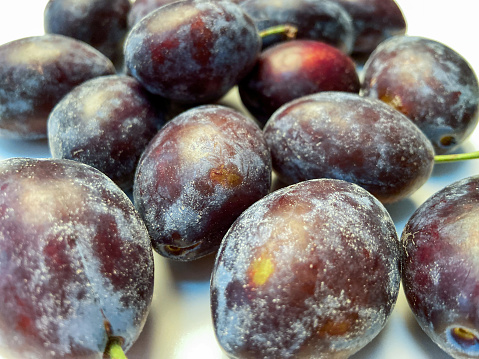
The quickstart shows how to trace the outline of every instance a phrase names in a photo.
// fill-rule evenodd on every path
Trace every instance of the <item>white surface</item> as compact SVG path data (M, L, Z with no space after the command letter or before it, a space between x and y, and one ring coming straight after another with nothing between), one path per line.
M139 340L127 355L131 359L170 359L225 358L216 342L211 323L209 307L209 276L214 257L210 257L193 263L174 263L156 256L156 283L154 300L148 322ZM477 15L475 1L467 0L446 1L438 0L397 0L403 11L408 23L408 34L428 37L442 42L459 52L469 61L475 71L479 73L479 52L477 44ZM386 327L374 341L352 358L357 359L434 358L438 359L449 358L429 340L415 322L402 293ZM25 36L38 35L43 33L43 10L48 0L24 0L8 1L2 0L0 15L0 44ZM400 234L407 220L414 210L427 198L435 192L451 182L467 176L479 173L479 160L460 163L437 165L432 177L418 192L408 199L388 207ZM0 159L17 156L36 157L50 157L46 141L37 141L31 142L0 139ZM479 128L462 147L461 151L469 151L479 149Z

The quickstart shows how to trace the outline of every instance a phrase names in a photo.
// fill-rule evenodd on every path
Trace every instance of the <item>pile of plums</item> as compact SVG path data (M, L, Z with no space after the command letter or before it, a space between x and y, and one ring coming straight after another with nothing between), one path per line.
M402 280L408 302L423 330L445 351L455 357L479 357L479 244L475 224L479 215L479 179L471 176L440 191L414 212L400 239L384 204L402 200L415 192L430 178L437 155L447 155L467 139L478 123L479 87L475 72L461 55L436 40L406 35L406 21L395 0L135 0L49 0L44 12L44 35L24 38L0 45L0 137L27 140L47 138L52 159L11 158L0 162L0 303L0 348L13 358L116 358L115 351L127 351L139 336L149 312L153 290L153 251L175 261L190 261L217 253L211 279L211 309L215 335L226 354L234 358L347 358L368 344L384 327L394 307ZM236 88L240 109L221 101L231 90Z

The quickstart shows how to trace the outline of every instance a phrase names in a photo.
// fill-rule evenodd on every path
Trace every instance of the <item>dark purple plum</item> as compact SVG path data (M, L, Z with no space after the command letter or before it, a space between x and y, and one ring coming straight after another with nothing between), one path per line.
M364 67L364 80L362 89L365 96L379 99L392 106L406 115L421 129L432 142L437 154L450 152L466 140L476 127L479 119L479 89L478 80L472 68L462 56L450 48L443 44L433 40L420 37L398 36L383 42L371 55Z
M407 26L406 21L402 12L397 3L393 0L332 0L342 6L351 16L355 33L355 40L352 52L356 55L368 55L383 41L390 37L405 34Z
M68 160L14 158L0 161L0 303L0 347L7 350L13 358L40 358L45 359L62 358L101 358L112 341L120 343L126 352L141 333L149 310L153 292L153 255L147 230L127 196L107 177L92 167Z
M365 98L358 95L344 92L322 92L294 100L286 104L274 113L264 128L265 138L271 150L273 168L283 182L292 183L315 178L335 178L355 183L363 187L384 203L395 202L413 193L428 180L431 174L434 163L434 152L430 142L413 122L402 114L379 100Z
M247 0L240 3L245 12L253 18L259 30L264 30L274 26L287 24L295 26L298 30L296 34L296 39L307 39L325 42L337 48L346 53L351 53L354 37L354 33L351 18L343 7L330 0L299 0L295 1L285 0ZM284 39L279 35L267 36L263 38L263 47L267 47Z
M49 145L52 157L75 160L95 167L112 179L123 189L131 188L134 174L139 158L150 141L165 122L166 107L161 98L156 99L152 96L132 77L120 75L112 75L92 79L78 86L64 97L55 107L48 118L48 135Z
M5 137L30 139L47 137L47 119L50 112L60 99L78 85L89 79L100 76L114 74L116 69L108 58L86 43L60 35L48 34L46 35L24 38L7 43L0 46L0 136Z
M325 43L311 40L293 40L275 45L262 52L255 67L239 84L239 91L243 104L263 126L273 113L282 105L294 99L307 95L323 91L342 91L359 93L360 84L354 61L341 51Z
M140 81L150 92L178 102L196 104L211 102L219 99L250 71L258 57L261 46L261 39L253 22L238 5L229 1L219 1L185 0L160 7L142 19L130 32L125 43L125 62L129 73Z
M344 181L329 179L320 179L302 182L273 192L247 209L232 226L224 238L216 258L211 281L211 306L216 336L221 346L228 355L235 358L347 358L371 341L383 328L395 304L399 289L400 277L399 263L400 257L399 242L393 222L380 202L359 186Z
M131 7L130 0L56 0L49 0L44 11L44 28L46 33L58 34L74 38L80 40L89 44L111 59L115 63L120 63L122 58L123 53L122 49L125 36L127 32L127 17Z
M454 358L477 358L479 354L479 245L477 233L477 225L479 218L479 176L473 176L453 183L444 188L425 201L410 218L403 231L402 238L403 253L402 258L402 281L407 300L420 326L435 343Z
M136 173L133 192L135 205L147 225L154 248L159 254L174 259L184 261L196 259L216 251L224 234L236 218L250 205L268 193L271 185L271 161L269 152L261 130L251 119L230 108L214 105L203 105L184 112L167 123L150 143L141 158Z

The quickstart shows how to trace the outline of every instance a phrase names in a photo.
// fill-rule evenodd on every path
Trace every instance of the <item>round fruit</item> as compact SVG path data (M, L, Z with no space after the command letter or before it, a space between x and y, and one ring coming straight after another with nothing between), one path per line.
M154 249L161 255L178 260L193 260L216 251L222 238L230 226L243 210L269 192L271 181L271 161L269 152L261 130L253 121L238 112L224 106L204 105L184 112L167 123L153 139L140 159L134 184L134 201L149 230Z
M407 300L418 322L422 328L436 344L454 358L477 358L479 354L479 247L477 231L477 223L479 219L479 176L473 176L451 184L436 193L420 206L407 223L402 234L403 251L402 260L403 271L402 280Z
M271 150L273 167L279 178L286 183L293 183L315 178L334 178L356 183L370 192L384 203L397 201L413 193L426 182L430 175L434 164L434 153L430 142L419 129L404 115L378 100L365 98L358 95L344 92L322 92L318 94L306 96L288 103L275 112L264 128L265 138Z
M394 225L385 208L368 192L356 185L338 180L323 179L302 182L276 191L258 201L242 214L227 233L217 255L211 281L211 306L215 331L219 343L230 357L241 358L347 358L371 341L382 330L398 296L400 278L399 263L399 242Z
M269 48L262 52L254 68L239 84L239 91L242 101L245 106L263 126L273 113L282 105L294 99L307 95L323 91L342 91L359 93L360 83L353 60L336 48L321 42L309 40L294 40L281 43Z
M92 167L72 161L64 160L15 158L0 161L0 303L0 347L6 347L12 358L101 358L113 340L122 344L124 351L128 350L139 335L146 320L153 293L153 256L147 230L127 196L107 177Z
M432 40L420 37L399 36L390 39L381 44L371 55L364 67L364 73L363 92L365 96L380 99L408 116L426 135L432 142L437 154L450 152L467 139L476 127L479 117L479 87L478 80L473 70L463 57L445 45Z
M129 73L136 78L151 92L179 102L200 104L217 100L225 94L252 69L261 48L261 39L253 22L236 3L225 0L216 1L192 0L185 0L162 6L145 17L130 31L125 44L125 61Z

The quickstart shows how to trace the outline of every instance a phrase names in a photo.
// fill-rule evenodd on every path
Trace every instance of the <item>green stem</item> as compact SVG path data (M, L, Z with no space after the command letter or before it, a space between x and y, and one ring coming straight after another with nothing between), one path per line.
M297 27L296 27L292 25L285 24L283 25L273 26L265 29L259 32L260 38L264 38L271 35L279 35L277 34L283 35L288 39L293 39L295 38L298 31Z
M464 153L458 154L436 155L434 158L435 163L452 162L474 159L479 159L479 151L475 151L475 152Z
M121 346L121 342L118 340L111 340L109 345L107 349L107 353L110 357L112 359L127 359L127 358Z

